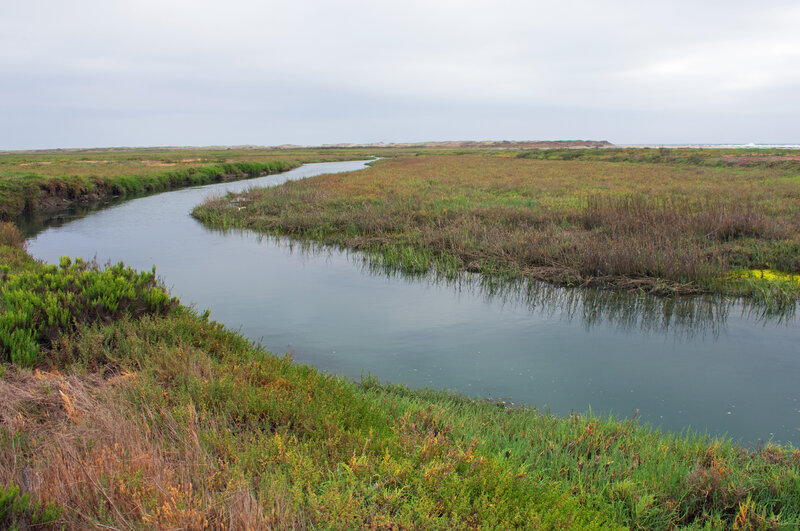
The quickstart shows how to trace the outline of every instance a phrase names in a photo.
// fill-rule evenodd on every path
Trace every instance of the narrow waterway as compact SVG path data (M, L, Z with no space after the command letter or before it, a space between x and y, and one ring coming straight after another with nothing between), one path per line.
M387 381L505 399L561 414L586 411L630 418L638 410L638 419L677 432L689 427L713 435L726 434L745 443L767 440L800 444L800 325L795 317L764 321L743 310L741 306L697 299L669 305L660 300L530 285L519 291L495 290L468 276L458 286L429 278L413 279L371 271L358 256L336 251L302 251L285 239L263 238L248 232L209 231L190 216L192 208L210 196L327 173L358 170L366 166L364 161L312 164L281 174L250 180L185 189L132 200L70 220L69 216L32 222L28 248L32 256L55 264L62 255L125 263L141 269L154 265L171 292L200 310L210 309L212 318L242 332L277 353L293 351L295 360L356 379L368 373Z

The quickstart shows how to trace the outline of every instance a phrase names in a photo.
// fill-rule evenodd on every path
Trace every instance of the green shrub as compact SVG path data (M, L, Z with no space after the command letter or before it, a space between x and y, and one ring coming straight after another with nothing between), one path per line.
M100 269L96 263L88 263L78 258L74 263L69 258L63 257L59 266L47 265L36 271L28 271L6 275L0 286L0 360L9 361L24 366L32 366L40 361L40 346L46 346L66 332L74 330L80 323L109 322L127 315L135 317L146 314L164 314L178 305L177 299L170 296L157 282L154 268L149 272L137 272L121 263Z

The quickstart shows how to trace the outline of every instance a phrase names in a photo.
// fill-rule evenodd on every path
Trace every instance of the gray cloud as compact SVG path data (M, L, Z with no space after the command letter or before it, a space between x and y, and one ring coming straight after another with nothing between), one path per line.
M0 24L0 149L124 145L172 145L316 143L450 139L528 139L593 138L622 143L738 142L799 142L794 126L800 116L800 39L797 35L800 9L794 2L772 2L765 6L742 2L674 2L659 5L621 0L605 2L386 2L346 1L334 2L176 1L54 2L31 0L6 7Z

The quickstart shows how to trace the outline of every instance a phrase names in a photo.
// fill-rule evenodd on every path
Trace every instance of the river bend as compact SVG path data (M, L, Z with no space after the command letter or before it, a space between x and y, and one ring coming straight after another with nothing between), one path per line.
M641 420L676 432L690 427L714 435L726 434L745 443L772 439L777 442L800 443L800 328L796 320L766 323L742 312L741 307L686 309L668 312L659 301L630 304L564 290L546 290L547 296L496 295L468 282L462 286L370 272L357 256L342 252L301 252L286 239L263 238L249 232L221 232L207 229L190 216L191 209L209 196L328 173L359 170L367 161L309 164L285 173L255 179L183 189L135 199L72 220L50 219L27 243L33 257L55 264L62 255L123 262L144 270L154 265L171 292L199 310L210 309L212 318L242 332L278 354L293 350L295 360L356 379L365 374L415 387L445 388L470 395L504 398L558 414L587 411L630 418L637 409Z

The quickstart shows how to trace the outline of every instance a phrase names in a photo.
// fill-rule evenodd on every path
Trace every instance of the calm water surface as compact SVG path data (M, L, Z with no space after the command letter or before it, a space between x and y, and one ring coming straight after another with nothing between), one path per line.
M800 326L794 317L778 322L755 319L739 306L689 301L672 308L660 301L530 285L525 293L495 293L466 277L460 285L370 272L358 257L341 252L302 252L285 240L263 238L248 232L223 233L207 229L189 216L193 207L210 196L327 173L363 169L365 162L310 164L286 173L252 180L185 189L132 200L73 220L50 221L27 241L30 254L55 264L62 255L124 262L140 269L154 265L173 294L200 310L211 309L212 317L262 343L277 354L293 350L295 359L333 373L359 378L364 373L415 387L447 388L467 394L508 399L560 414L590 410L629 418L637 409L641 420L676 432L690 427L715 435L723 433L747 443L761 439L800 444Z

